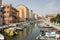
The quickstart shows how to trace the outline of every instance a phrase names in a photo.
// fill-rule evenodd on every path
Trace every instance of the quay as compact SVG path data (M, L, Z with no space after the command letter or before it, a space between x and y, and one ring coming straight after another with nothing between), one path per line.
M51 23L45 22L45 23L54 28L58 30L60 30L60 27L55 25Z
M26 22L16 23L12 23L8 25L0 26L0 29L8 28L12 27L11 26L16 28L17 29L22 29L17 27L16 26L18 23L19 25L22 24L32 23L33 22L34 23L39 21L41 20L37 20L35 21ZM42 24L38 26L45 27L52 27L58 30L60 30L60 27L55 25L51 23L49 23L45 21L42 22L44 23L40 23ZM21 28L23 29L25 28ZM44 26L41 26L42 25Z
M40 31L42 28L38 28L38 25L39 23L36 23L35 22L33 24L31 24L31 26L25 28L25 30L24 27L22 26L23 27L23 31L15 32L15 33L17 33L19 37L17 37L18 40L20 40L26 38L26 40L28 40L28 37L32 40L33 40L33 39L36 40L36 38L40 34ZM14 23L15 24L7 25L6 27L3 26L3 27L1 26L2 28L4 27L5 28L7 27L7 28L10 28L10 29L7 29L5 31L6 33L9 34L10 36L13 36L14 35L14 31L13 28L18 29L18 30L22 30L19 27L16 27L17 24L20 26L23 24L24 26L30 24L30 22L29 23L26 23L26 22L23 23L23 22L22 23ZM46 21L45 24L49 24ZM23 36L26 36L24 38L22 38ZM47 26L47 27L50 27L50 23L49 26ZM18 39L18 38L21 38L21 39ZM28 34L30 34L30 36ZM28 37L26 37L28 35ZM41 23L43 25L43 24ZM20 25L20 24L22 24ZM49 28L48 29L49 30ZM10 39L10 37L9 38ZM14 38L16 38L14 37ZM12 25L13 25L13 26ZM12 27L11 26L12 26ZM46 26L45 26L46 27ZM52 27L52 26L51 26ZM12 28L12 29L11 28ZM10 29L11 29L11 30ZM10 31L9 30L10 30ZM31 32L31 33L30 33ZM33 36L32 36L33 35ZM21 36L22 36L22 37ZM34 38L33 38L34 37Z

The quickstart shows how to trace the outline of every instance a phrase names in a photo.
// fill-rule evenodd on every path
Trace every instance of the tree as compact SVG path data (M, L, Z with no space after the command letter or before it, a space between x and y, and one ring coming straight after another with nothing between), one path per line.
M56 22L56 18L51 18L50 21L52 22Z
M60 23L60 14L57 14L57 16L53 18L50 19L51 22L55 22Z

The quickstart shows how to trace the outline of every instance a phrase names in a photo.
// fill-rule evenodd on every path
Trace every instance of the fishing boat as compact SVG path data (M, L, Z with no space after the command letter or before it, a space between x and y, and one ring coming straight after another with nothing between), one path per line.
M40 35L36 37L36 39L43 40L57 40L55 39L59 38L59 35L55 33L57 32L52 32L54 31L50 32L52 31L47 31L43 34L45 34L44 37L41 33Z

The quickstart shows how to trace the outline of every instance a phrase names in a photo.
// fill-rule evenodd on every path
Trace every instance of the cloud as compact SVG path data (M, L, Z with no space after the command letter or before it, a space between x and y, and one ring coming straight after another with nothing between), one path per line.
M8 4L6 3L10 4L11 2L14 7L21 3L26 4L24 5L28 5L28 7L32 8L33 12L35 9L35 13L36 11L41 14L46 14L44 15L48 14L52 13L50 14L55 13L56 13L60 12L60 7L59 3L60 5L60 0L41 0L35 1L37 0L31 0L31 2L29 5L26 1L27 0L3 0L3 4ZM34 2L35 2L35 3L34 4ZM30 0L29 0L29 1L30 1Z
M55 2L50 2L52 3L49 3L45 6L47 10L52 11L54 11L56 9L55 4Z
M49 1L57 1L55 0L46 0Z
M8 4L18 1L16 0L2 0L3 2L3 4Z
M53 13L57 13L60 9L57 5L56 7L56 1L48 0L50 1L52 2L50 2L44 6L43 10L46 14L51 13L52 14Z

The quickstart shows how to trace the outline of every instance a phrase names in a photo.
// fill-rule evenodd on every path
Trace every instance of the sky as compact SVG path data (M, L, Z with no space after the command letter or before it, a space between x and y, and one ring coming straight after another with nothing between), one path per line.
M18 5L22 4L28 7L28 8L33 10L33 12L41 15L53 14L60 13L60 0L2 0L2 3L3 5L8 4L12 4L12 6L16 7Z

